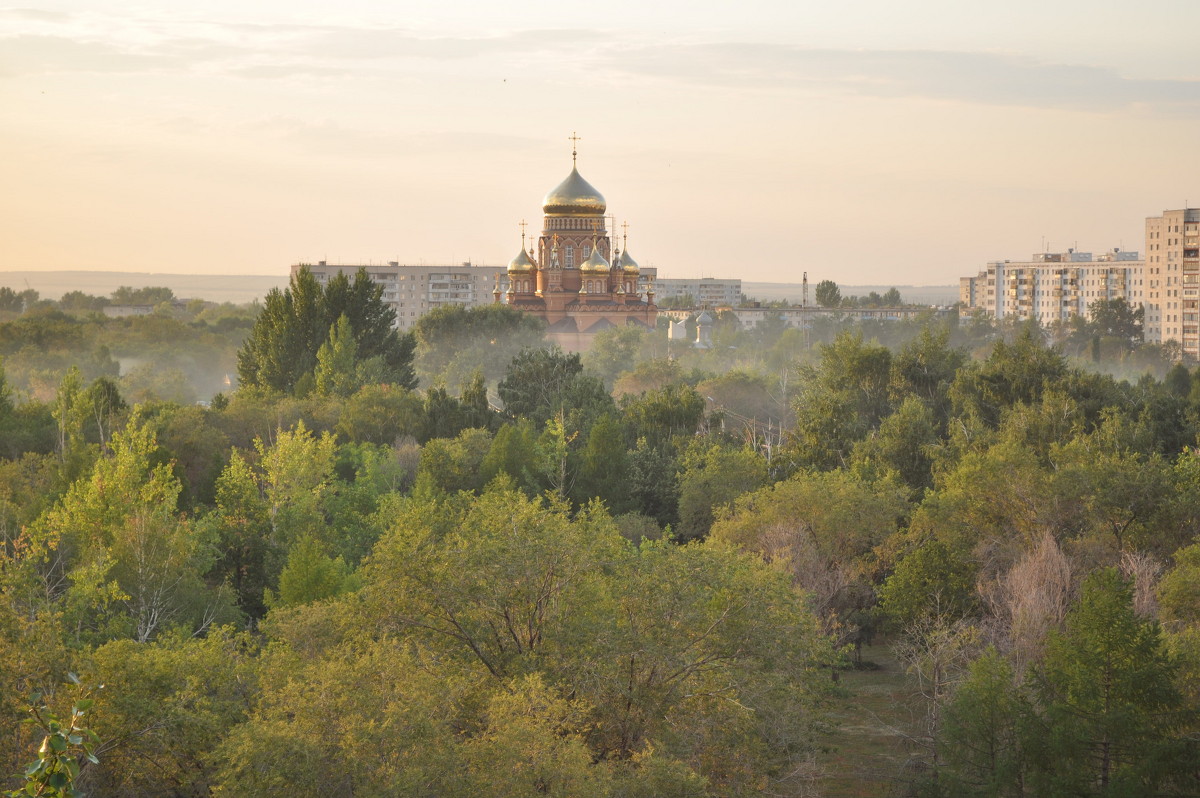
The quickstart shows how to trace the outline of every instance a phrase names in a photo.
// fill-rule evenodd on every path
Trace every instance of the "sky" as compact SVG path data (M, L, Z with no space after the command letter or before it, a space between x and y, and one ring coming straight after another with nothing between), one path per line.
M572 132L578 132L579 172L604 194L617 224L627 222L629 253L664 277L737 277L751 281L834 280L843 284L937 285L977 272L990 259L1025 259L1037 251L1143 249L1144 217L1200 201L1200 4L1193 0L1007 0L1004 4L937 0L566 2L406 2L209 0L198 4L89 0L0 9L0 270L114 270L206 274L284 274L296 261L504 264L520 250L520 221L540 227L542 197L570 172Z

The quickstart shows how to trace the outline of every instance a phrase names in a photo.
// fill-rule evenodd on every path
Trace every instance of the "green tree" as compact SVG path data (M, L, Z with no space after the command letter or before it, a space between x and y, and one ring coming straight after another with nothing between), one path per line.
M647 392L639 396L625 398L621 405L623 421L631 441L644 439L652 446L660 447L669 444L674 438L689 438L695 434L704 416L705 402L696 390L687 386L669 385L664 388Z
M402 387L384 384L367 384L347 398L342 407L342 411L335 430L343 440L390 445L406 437L418 438L425 427L424 404L419 394Z
M584 366L603 380L606 386L611 389L618 377L624 372L630 370L649 333L634 326L623 326L604 330L596 335L591 346L583 356Z
M482 373L486 382L493 383L503 377L507 365L524 349L544 346L545 322L512 306L501 304L490 304L471 308L457 305L434 308L419 318L414 328L416 343L416 368L423 384L430 385L440 383L458 386L476 372Z
M502 474L507 475L514 484L531 496L540 493L544 485L541 476L541 457L538 447L538 436L529 420L504 424L498 429L480 466L482 480L486 484Z
M975 583L977 565L967 552L942 540L935 539L922 542L902 557L879 591L882 610L897 628L909 627L927 618L958 619L970 615L976 606Z
M944 795L1019 798L1027 794L1023 782L1027 776L1026 745L1037 742L1028 739L1026 727L1033 710L1027 697L1018 689L1012 667L992 647L970 665L966 677L957 688L945 712L940 744L943 768L938 774L940 793Z
M315 386L318 394L346 397L352 394L360 387L357 378L357 347L348 317L343 312L334 326L330 328L328 340L322 344L317 353L317 363L315 371Z
M1032 785L1036 791L1055 794L1144 795L1184 784L1195 765L1180 734L1183 716L1174 682L1175 668L1166 651L1157 625L1134 614L1131 586L1113 569L1100 569L1085 579L1079 602L1068 615L1065 633L1051 635L1045 658L1036 675L1042 727L1040 747Z
M205 521L213 527L217 537L220 556L213 568L212 575L230 585L235 593L239 607L251 618L261 618L265 613L264 592L270 583L269 570L271 562L282 560L282 555L270 552L273 545L268 507L261 494L258 480L253 470L238 451L234 449L228 464L216 482L216 509Z
M324 553L320 544L308 537L294 545L289 553L287 562L279 577L278 595L268 589L265 602L270 606L294 606L335 597L352 586L350 571L341 557L333 558Z
M823 307L830 308L838 307L842 303L842 298L840 290L836 283L831 280L822 280L816 286L814 295L817 303Z
M722 510L732 505L737 498L762 486L767 481L767 468L765 460L755 451L742 447L731 447L718 444L705 445L697 440L681 458L682 469L679 478L679 522L675 530L680 542L706 538L714 521Z
M584 371L579 354L565 353L559 349L543 349L525 349L513 359L498 387L498 393L508 415L514 418L529 418L540 425L563 409L569 389Z
M493 437L487 430L475 429L465 429L455 438L435 438L426 442L422 447L417 474L417 490L434 489L447 492L480 490L484 484L484 473L483 464L492 447Z
M578 475L574 486L573 495L578 504L584 504L593 498L601 499L612 514L620 514L632 508L633 503L627 478L629 466L624 435L620 424L614 416L606 415L599 418L589 431L586 444L580 454Z
M997 427L1003 410L1019 402L1030 404L1039 401L1047 385L1052 385L1067 374L1066 362L1059 352L1044 345L1040 328L1033 325L1023 327L1013 344L997 341L986 361L960 369L950 389L950 395L956 415L972 418L987 426Z
M875 470L882 474L894 471L914 492L914 497L918 498L924 489L932 486L932 451L940 442L933 412L916 396L908 396L896 412L884 419L875 433L853 445L852 463L855 468Z
M1125 347L1131 348L1143 343L1143 324L1144 308L1140 306L1135 309L1130 306L1123 297L1111 300L1099 299L1088 305L1088 315L1090 319L1088 327L1092 334L1116 339L1122 342Z
M382 287L372 283L365 270L360 269L352 281L343 274L338 275L323 288L307 269L301 269L283 291L273 290L268 295L258 319L238 354L238 373L241 384L287 393L300 392L314 384L318 353L342 315L346 316L354 337L355 353L359 364L374 363L369 371L382 381L408 388L417 386L412 364L415 341L411 336L399 334L395 327L394 311L382 301Z
M861 335L842 333L832 343L821 347L821 358L817 367L806 369L802 375L802 387L795 401L796 424L790 435L784 454L796 467L813 467L827 469L848 465L854 443L868 435L890 411L889 394L892 356L889 350L881 346L865 343Z
M237 725L247 720L259 691L257 647L250 634L238 634L228 627L213 627L203 635L171 632L148 644L118 639L100 647L91 655L88 672L106 686L97 696L94 728L103 740L101 763L86 774L90 794L119 796L172 794L182 796L207 795L216 775L215 749Z

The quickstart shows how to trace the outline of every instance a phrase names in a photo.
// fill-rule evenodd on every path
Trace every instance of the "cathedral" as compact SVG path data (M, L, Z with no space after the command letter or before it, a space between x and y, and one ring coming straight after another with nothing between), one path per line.
M639 288L640 268L623 243L618 250L606 225L606 202L603 196L577 172L577 150L572 150L573 167L569 175L543 199L544 227L536 242L536 257L530 254L522 231L522 251L508 264L507 304L544 319L548 323L547 337L571 352L586 350L596 333L617 326L634 325L654 329L657 315L652 281L647 283L644 297ZM501 301L501 292L497 286L494 301Z

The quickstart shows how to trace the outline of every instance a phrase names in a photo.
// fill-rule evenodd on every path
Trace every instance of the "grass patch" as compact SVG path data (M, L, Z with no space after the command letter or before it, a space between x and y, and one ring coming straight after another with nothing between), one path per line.
M872 798L903 795L914 764L921 752L910 738L922 719L924 711L905 674L885 643L863 648L863 661L874 665L841 673L840 686L846 695L834 704L832 713L835 729L828 741L829 749L819 759L825 773L819 783L819 794L828 798Z

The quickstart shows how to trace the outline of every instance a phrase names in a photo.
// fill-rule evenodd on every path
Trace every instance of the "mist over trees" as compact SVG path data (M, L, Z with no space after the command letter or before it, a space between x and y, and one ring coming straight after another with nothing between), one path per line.
M102 320L84 299L25 309L0 323L0 766L16 774L37 757L43 732L21 723L30 695L60 718L81 700L69 672L91 689L85 721L98 737L95 765L79 754L78 788L109 796L289 794L469 795L1194 795L1200 782L1200 539L1200 374L1138 344L1136 316L1117 306L1076 327L1050 331L975 318L852 323L830 316L801 331L771 319L751 331L721 313L707 351L668 343L664 330L608 329L582 357L548 345L541 324L506 307L440 309L421 320L413 337L397 335L376 290L355 276L320 285L303 272L259 309L161 306L146 316ZM176 396L119 365L130 352L144 353L160 380L186 359L236 365L241 384ZM883 688L900 703L872 703Z

